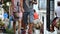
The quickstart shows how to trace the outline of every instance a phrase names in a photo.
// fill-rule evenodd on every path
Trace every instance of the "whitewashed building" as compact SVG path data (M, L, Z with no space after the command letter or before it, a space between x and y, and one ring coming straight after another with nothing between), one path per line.
M4 13L4 8L3 10L2 5L0 5L0 19L2 19L3 21L4 17L4 15L3 17Z

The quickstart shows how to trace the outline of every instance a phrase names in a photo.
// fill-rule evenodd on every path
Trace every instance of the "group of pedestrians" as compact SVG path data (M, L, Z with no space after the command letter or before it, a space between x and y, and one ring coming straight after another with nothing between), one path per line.
M14 12L13 12L13 17L14 19L13 19L14 22L16 22L16 19L18 21L18 33L20 33L20 30L21 30L21 25L23 25L24 22L24 26L23 26L23 32L21 34L26 34L26 28L27 28L27 26L29 26L29 29L28 29L28 34L32 34L33 31L33 27L34 27L34 22L37 23L39 22L39 15L36 13L36 11L33 9L33 2L31 0L22 0L20 1L20 5L19 5L20 7L19 7L19 12L17 11L16 13L15 10L13 8ZM28 20L29 20L29 23L28 23ZM13 4L14 7L14 4ZM28 17L28 16L30 16ZM30 18L28 19L28 18ZM19 2L19 1L18 1ZM27 3L28 2L28 3ZM19 4L19 3L18 3ZM17 18L18 17L18 18Z

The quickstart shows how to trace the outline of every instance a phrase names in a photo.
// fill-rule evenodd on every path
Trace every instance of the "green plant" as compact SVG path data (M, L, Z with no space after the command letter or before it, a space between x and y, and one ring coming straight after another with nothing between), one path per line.
M13 29L14 28L10 29L6 28L6 33L10 34L14 34Z
M4 26L4 24L2 20L0 18L0 26Z

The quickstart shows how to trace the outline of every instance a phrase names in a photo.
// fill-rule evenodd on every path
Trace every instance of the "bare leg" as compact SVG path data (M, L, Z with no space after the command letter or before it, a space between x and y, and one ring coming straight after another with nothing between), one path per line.
M22 34L26 34L26 25L24 23L23 30Z
M19 20L18 23L18 34L20 34L21 26L21 20Z
M33 27L33 24L31 23L30 22L29 27L28 34L32 34L33 30L32 31Z

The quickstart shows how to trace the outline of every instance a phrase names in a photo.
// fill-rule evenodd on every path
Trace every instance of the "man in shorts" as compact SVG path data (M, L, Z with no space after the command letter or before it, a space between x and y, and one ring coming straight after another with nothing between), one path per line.
M33 18L34 10L33 12L33 7L30 6L29 3L30 0L23 0L23 6L24 10L23 17L23 22L25 25L24 27L25 27L24 30L26 30L26 27L25 26L27 26L28 24L28 16L29 14L29 27L28 34L32 34L33 24L34 16ZM27 4L27 2L28 2L28 3ZM24 34L25 34L25 33L24 32Z

